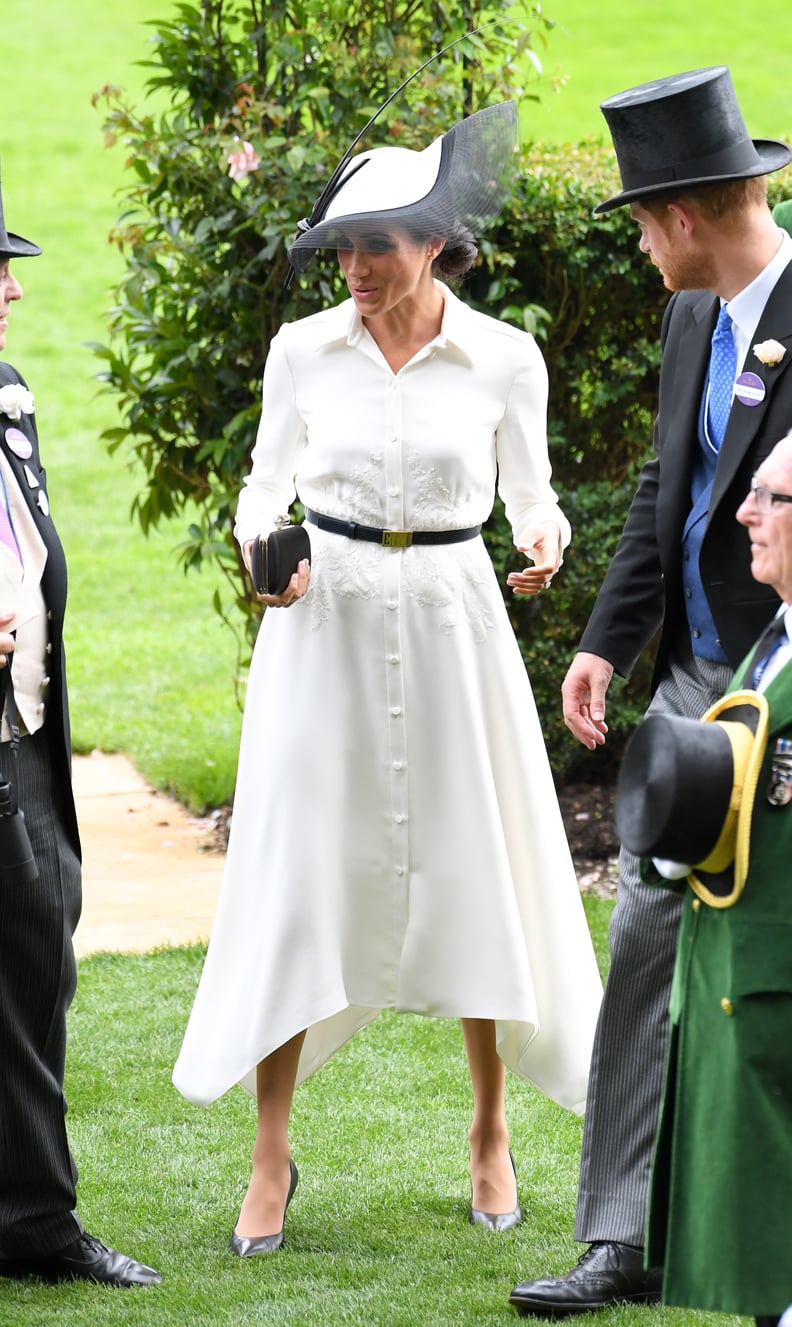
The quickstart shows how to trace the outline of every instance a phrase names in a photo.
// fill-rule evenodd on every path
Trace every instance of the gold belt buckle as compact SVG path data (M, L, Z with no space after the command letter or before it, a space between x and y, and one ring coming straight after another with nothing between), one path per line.
M381 544L388 547L401 548L409 547L412 543L413 535L413 531L382 530Z

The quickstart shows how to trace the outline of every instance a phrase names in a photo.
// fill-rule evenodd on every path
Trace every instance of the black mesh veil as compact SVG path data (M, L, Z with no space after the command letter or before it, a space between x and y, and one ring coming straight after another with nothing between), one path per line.
M398 230L402 244L412 241L419 245L430 237L449 238L462 226L477 234L498 215L503 205L515 170L514 154L518 136L518 117L515 102L508 101L485 108L461 121L421 152L393 146L364 151L350 159L328 196L326 192L310 219L299 223L298 232L289 249L290 264L298 272L303 272L316 249L347 247L385 231Z

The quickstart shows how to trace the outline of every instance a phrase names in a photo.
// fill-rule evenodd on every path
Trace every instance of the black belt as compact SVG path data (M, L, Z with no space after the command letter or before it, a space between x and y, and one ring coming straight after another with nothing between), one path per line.
M350 538L374 542L387 547L405 548L413 544L444 544L462 542L475 538L481 532L481 525L463 529L436 531L387 530L333 518L305 508L305 519L326 531L343 535Z

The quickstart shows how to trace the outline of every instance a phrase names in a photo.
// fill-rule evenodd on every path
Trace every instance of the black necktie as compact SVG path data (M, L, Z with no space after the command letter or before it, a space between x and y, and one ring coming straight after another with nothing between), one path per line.
M782 612L779 616L773 619L759 638L748 669L746 675L752 688L757 688L771 657L786 637L786 613Z

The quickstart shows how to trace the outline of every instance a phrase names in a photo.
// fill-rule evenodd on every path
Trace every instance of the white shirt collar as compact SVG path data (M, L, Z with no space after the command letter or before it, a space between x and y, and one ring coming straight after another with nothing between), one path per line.
M476 330L470 308L461 300L442 282L434 281L444 295L444 311L439 333L425 349L456 349L472 362L476 345ZM326 311L326 326L321 340L317 342L317 350L339 341L350 346L358 345L366 330L363 318L351 298Z
M775 255L755 279L728 302L729 312L732 319L738 366L742 365L753 342L756 330L772 291L792 258L792 236L779 227L780 243Z

